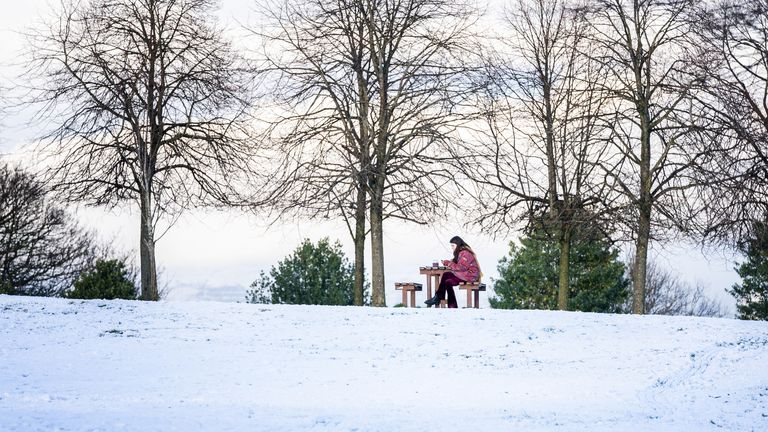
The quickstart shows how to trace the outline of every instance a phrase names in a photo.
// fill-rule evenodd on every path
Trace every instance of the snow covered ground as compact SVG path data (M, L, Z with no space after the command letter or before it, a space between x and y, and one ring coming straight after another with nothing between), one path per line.
M682 317L630 316L534 311L392 309L167 302L83 301L0 296L0 431L554 431L768 431L768 323Z

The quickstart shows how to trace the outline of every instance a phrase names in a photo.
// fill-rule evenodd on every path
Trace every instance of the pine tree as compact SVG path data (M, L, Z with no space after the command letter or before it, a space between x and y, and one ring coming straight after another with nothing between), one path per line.
M66 297L80 299L105 299L109 300L116 299L136 299L138 291L135 282L135 276L132 275L127 265L121 260L111 259L113 260L97 260L94 266L91 270L85 272L74 282L74 289L66 294Z
M745 241L740 248L747 258L736 270L742 280L742 284L734 284L729 293L736 298L738 311L740 319L757 320L768 320L768 225L764 222L755 222L753 226L753 236Z
M328 238L323 238L315 245L307 239L302 242L293 253L271 268L270 273L261 272L260 276L252 285L246 296L246 300L251 303L296 304L337 305L352 305L354 301L354 266L349 263L338 242L331 245ZM364 303L370 303L366 292L364 298Z
M542 309L553 310L557 308L557 297L559 281L559 247L556 241L542 239L535 234L522 239L519 247L510 242L510 255L501 259L498 268L501 278L493 283L497 297L489 299L493 308L517 309ZM595 312L620 312L622 305L629 294L629 281L625 276L625 265L618 260L618 251L604 238L586 238L576 236L571 245L570 276L570 288L568 310Z

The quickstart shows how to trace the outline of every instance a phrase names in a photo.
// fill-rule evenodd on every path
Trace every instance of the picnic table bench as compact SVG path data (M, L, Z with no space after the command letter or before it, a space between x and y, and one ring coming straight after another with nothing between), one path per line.
M415 300L415 291L422 291L422 284L413 282L399 282L395 284L395 290L402 290L402 303L404 307L412 307L416 307ZM408 297L409 299L408 293L410 293L410 306L409 306Z
M479 291L486 291L486 284L478 282L462 282L458 285L460 290L466 290L467 294L467 308L479 308Z

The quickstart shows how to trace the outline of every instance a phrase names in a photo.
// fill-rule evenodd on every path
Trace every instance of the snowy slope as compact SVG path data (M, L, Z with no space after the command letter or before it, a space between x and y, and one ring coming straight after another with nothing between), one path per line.
M630 316L532 311L391 309L199 303L77 301L0 296L0 431L606 431L768 431L768 323L680 317Z

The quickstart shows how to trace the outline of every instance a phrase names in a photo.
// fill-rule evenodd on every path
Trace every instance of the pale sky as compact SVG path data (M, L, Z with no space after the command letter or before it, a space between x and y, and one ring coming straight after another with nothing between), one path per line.
M157 244L158 267L165 269L160 279L170 287L169 300L207 300L242 301L248 286L262 270L266 271L287 255L305 238L316 240L325 236L341 241L349 259L353 261L353 245L342 220L287 222L268 228L253 215L234 212L195 211L186 213ZM386 221L385 226L385 257L387 300L389 306L400 302L400 292L394 290L394 282L409 281L425 282L418 272L418 266L450 256L449 238L459 234L474 248L483 267L486 283L498 276L496 268L499 259L508 252L508 242L517 238L491 238L480 234L459 221L424 227L397 221ZM653 253L660 264L677 271L683 280L704 285L712 295L735 312L734 300L724 290L740 280L734 269L734 258L726 251L702 253L697 248L683 245L654 246ZM33 0L17 1L3 0L0 31L0 89L13 89L23 62L21 56L26 43L19 33L36 23L59 2L48 0ZM89 208L74 210L85 224L96 229L101 238L115 241L117 248L136 251L138 242L138 216L130 209L115 211ZM0 118L0 151L7 160L25 160L32 156L22 151L24 145L34 138L34 131L28 127L29 113L12 112ZM253 0L223 0L218 16L228 27L236 28L236 22L249 22ZM487 306L487 296L483 295L481 305ZM416 301L423 301L426 294L421 294ZM457 293L462 304L463 293Z

